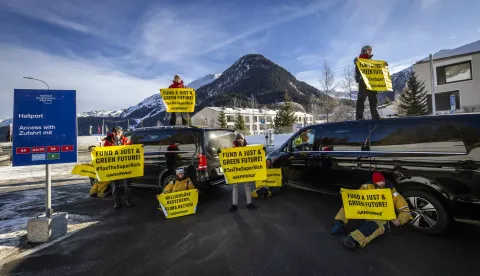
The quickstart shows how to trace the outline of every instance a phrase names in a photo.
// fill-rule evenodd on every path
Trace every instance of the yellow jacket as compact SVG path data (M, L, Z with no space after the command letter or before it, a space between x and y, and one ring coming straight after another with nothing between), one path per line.
M177 179L170 181L163 191L162 193L169 193L182 191L186 190L195 189L195 187L191 181L190 178L186 177L182 179L181 180Z
M398 213L397 219L400 221L401 225L405 224L406 223L413 218L410 213L410 210L408 204L402 195L398 192L397 192L395 188L390 188L391 191L396 212ZM373 184L363 184L360 189L361 190L365 190L376 189L375 185Z

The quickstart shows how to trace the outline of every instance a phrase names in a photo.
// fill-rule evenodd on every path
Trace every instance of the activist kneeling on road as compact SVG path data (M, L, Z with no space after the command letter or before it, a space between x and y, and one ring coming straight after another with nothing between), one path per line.
M127 207L132 207L133 205L131 201L132 194L131 189L131 184L130 179L123 179L119 180L112 180L112 189L113 187L112 193L114 200L114 209L118 209L121 208L121 195L119 190L119 186L122 181L125 186L124 191L126 198L126 203L125 201ZM116 126L118 127L113 128L112 133L107 135L104 139L105 141L104 146L106 147L111 146L115 146L128 145L132 144L128 138L123 135L123 130L120 126Z
M195 187L189 177L184 177L185 175L185 171L183 167L180 167L176 169L176 175L175 179L169 182L162 193L170 193L182 191L195 189Z
M373 184L368 183L363 185L359 190L386 189L384 188L390 189L393 197L393 204L398 215L397 219L390 220L395 226L399 226L403 225L412 219L412 218L408 204L400 193L396 191L394 185L383 177L384 176L379 172L375 172L372 177ZM342 244L349 249L354 249L358 247L364 247L375 238L383 234L385 230L385 226L389 227L389 221L383 220L366 220L359 228L348 235L348 236L341 239ZM335 226L331 230L332 235L338 234L344 232L344 226L348 221L345 213L345 209L342 207L335 218L336 222Z

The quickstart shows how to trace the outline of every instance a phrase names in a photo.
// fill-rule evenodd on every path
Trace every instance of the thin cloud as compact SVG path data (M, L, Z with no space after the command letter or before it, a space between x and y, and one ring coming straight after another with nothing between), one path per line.
M157 93L159 88L168 86L171 81L171 76L160 76L154 79L144 79L133 77L129 75L103 67L90 61L74 60L63 57L54 56L28 49L11 47L10 45L0 45L0 58L2 65L0 69L0 83L2 83L2 100L0 104L0 117L7 117L12 116L13 96L13 89L20 88L45 89L43 84L22 79L23 76L32 76L46 81L52 89L77 89L77 107L79 112L100 109L122 109L136 104L147 97Z
M201 55L226 46L236 42L252 35L279 25L307 16L330 7L334 1L327 1L329 2L321 1L316 1L302 9L296 8L292 10L290 7L289 11L294 11L289 14L282 16L277 16L278 19L272 20L251 29L236 36L234 36L205 50L197 54Z

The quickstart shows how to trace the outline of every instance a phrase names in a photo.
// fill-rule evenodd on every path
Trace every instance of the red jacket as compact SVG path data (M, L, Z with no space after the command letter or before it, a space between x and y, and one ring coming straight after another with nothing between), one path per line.
M179 82L172 81L174 82L168 87L171 88L186 88L186 87L183 82L183 80Z
M369 59L372 58L367 55L369 54L361 54L360 53L359 58L365 59Z
M115 142L114 135L113 133L109 133L106 138L104 138L105 141L104 146L115 146ZM121 145L128 145L132 144L130 140L126 137L122 135L121 140Z

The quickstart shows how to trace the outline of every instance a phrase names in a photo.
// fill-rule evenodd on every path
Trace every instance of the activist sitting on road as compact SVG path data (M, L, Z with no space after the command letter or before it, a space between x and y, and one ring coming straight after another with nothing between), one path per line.
M242 184L243 183L235 183L237 184L232 184L232 191L233 189L232 196L232 204L229 210L231 212L233 212L237 210L238 206L238 186ZM247 205L247 208L253 210L258 209L252 204L251 189L251 182L244 182L243 184L244 186ZM233 143L234 147L243 147L247 145L247 141L246 141L244 136L240 133L236 134L236 139Z
M257 198L261 198L265 199L274 195L278 195L280 192L280 187L276 187L260 186L253 190L251 194L251 197L255 199ZM270 159L267 159L266 162L266 167L267 169L271 168L272 164Z
M358 88L359 90L357 98L356 109L356 120L363 120L364 118L365 101L367 97L369 101L371 115L372 119L376 120L380 119L380 117L377 108L378 99L377 98L377 92L375 91L368 90L364 81L361 75L361 73L356 64L358 58L366 59L370 59L373 57L372 50L371 46L365 45L367 46L362 47L360 56L354 59L355 69L355 77L356 81L359 85Z
M171 113L170 114L170 125L176 125L177 114L179 114L181 117L182 121L182 125L188 125L189 123L190 117L189 119L189 114L185 112L175 113L177 112L173 112ZM173 83L168 87L170 88L186 88L183 81L179 75L178 74L174 76L174 78Z
M184 177L185 175L185 171L183 167L180 167L176 169L176 176L174 180L170 181L164 189L162 193L169 193L182 191L187 190L195 189L195 187L189 177Z
M132 196L131 191L131 184L130 179L122 179L118 180L112 180L112 193L114 200L114 209L118 209L121 208L121 195L119 190L119 186L122 181L125 186L124 191L126 198L126 207L132 207L133 205L131 200ZM104 146L115 146L128 145L132 144L128 138L123 135L123 130L119 125L112 129L112 133L108 135L105 139Z
M412 219L409 207L406 201L400 193L396 191L394 185L390 182L379 172L375 172L372 177L373 184L369 183L361 186L360 190L381 189L388 188L391 190L395 209L398 214L397 218L390 221L396 226L400 226L405 224ZM366 220L359 228L348 235L349 236L341 238L341 243L347 248L352 250L358 247L364 247L374 239L384 233L386 224L389 228L389 222L384 220ZM348 223L343 206L335 217L336 222L335 226L331 229L331 234L334 235L344 232L344 226Z

